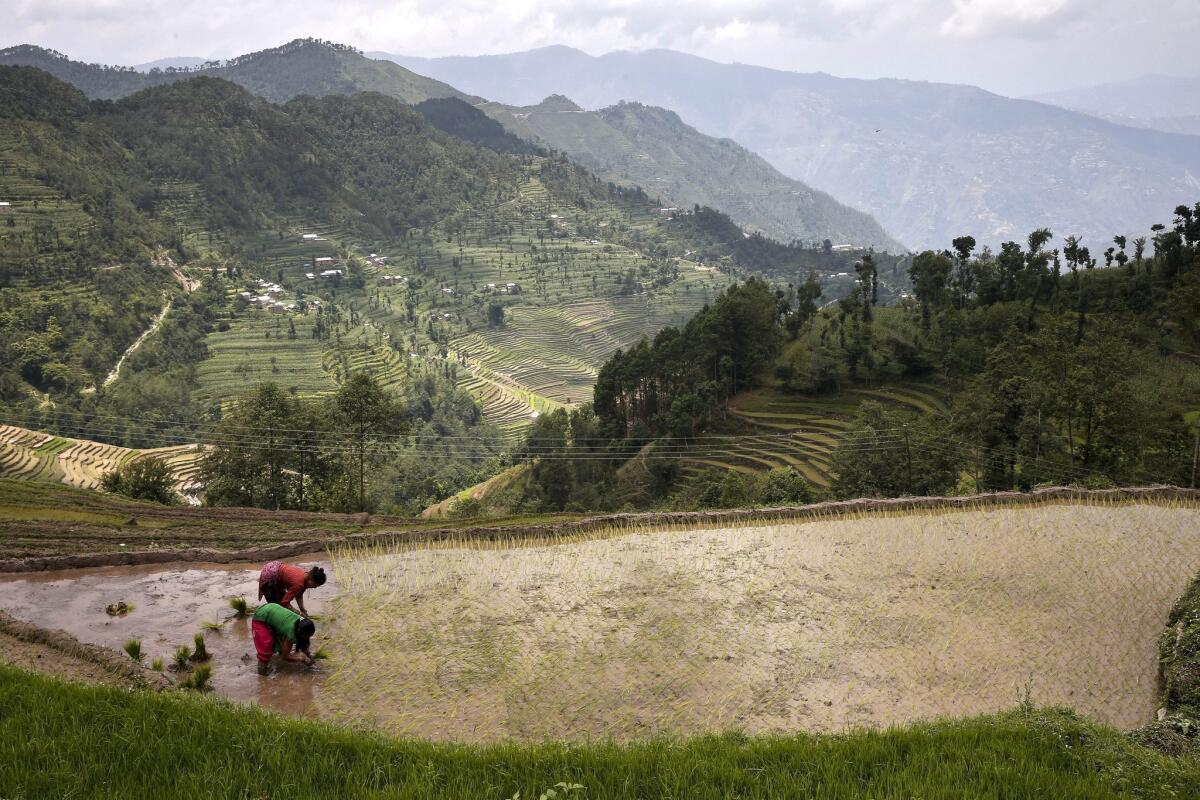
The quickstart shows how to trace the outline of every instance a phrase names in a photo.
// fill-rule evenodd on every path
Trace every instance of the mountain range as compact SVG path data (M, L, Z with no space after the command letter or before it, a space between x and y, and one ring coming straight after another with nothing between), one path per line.
M318 96L375 91L411 104L435 97L468 97L447 84L418 75L394 63L366 58L352 48L314 40L296 40L279 47L247 54L210 67L163 68L158 72L143 72L139 68L90 64L71 60L64 54L32 45L22 45L0 50L0 64L36 67L72 84L92 99L117 99L146 88L198 76L220 78L234 83L271 102L281 103L303 94Z
M1099 116L1123 124L1160 130L1167 132L1200 135L1200 78L1151 75L1128 81L1110 83L1034 95L1031 99Z
M628 107L603 114L557 114L546 104L535 114L507 108L464 93L441 81L426 78L390 61L369 59L351 48L313 40L299 40L280 47L249 54L216 65L193 68L162 68L156 72L75 62L59 53L26 44L0 51L0 64L34 66L76 86L93 99L116 99L149 87L198 76L227 79L276 104L300 96L377 92L410 104L453 98L486 110L517 135L567 153L572 159L616 183L642 185L671 206L709 205L728 211L738 223L783 241L801 240L867 246L901 253L904 247L871 217L778 172L764 161L736 144L700 134L667 110ZM445 104L422 109L434 125L489 147L501 146L494 131L484 143L462 126L481 123ZM457 129L445 128L452 118ZM512 142L503 147L513 153Z
M479 107L520 137L565 152L571 159L608 180L641 186L672 204L687 205L699 204L721 209L741 223L782 241L795 239L857 244L900 253L904 248L869 215L839 203L833 197L786 176L757 155L729 139L706 136L685 123L671 110L627 101L595 111L585 111L563 96L552 96L533 106L513 107L489 102Z
M559 46L505 55L429 58L374 54L473 94L515 106L529 106L554 93L566 96L583 108L599 109L627 100L668 108L705 135L729 138L763 157L779 170L872 215L894 236L910 247L946 247L953 237L969 234L994 245L1048 224L1059 235L1075 234L1097 244L1117 231L1138 232L1156 221L1162 210L1189 200L1200 191L1200 137L1130 127L1045 103L1003 97L974 87L889 79L862 80L720 63L674 51L615 52L599 56Z

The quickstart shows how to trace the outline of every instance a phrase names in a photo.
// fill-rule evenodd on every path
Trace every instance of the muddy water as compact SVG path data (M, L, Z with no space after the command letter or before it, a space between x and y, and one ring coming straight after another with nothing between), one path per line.
M316 701L323 678L319 663L314 669L273 660L274 671L268 677L258 676L249 619L235 619L228 599L241 594L253 605L256 599L259 564L193 564L112 567L54 572L0 578L0 609L45 628L65 630L82 641L120 649L128 639L140 638L145 664L160 656L167 665L178 645L193 646L193 636L203 632L213 668L212 687L216 693L236 701L251 702L286 713L314 716L318 713ZM331 571L326 586L306 592L305 603L310 614L316 615L317 633L313 641L313 650L321 645L331 599L337 594L336 580ZM134 611L123 617L108 617L105 606L122 601L134 604ZM292 563L329 567L328 562L315 557L294 559ZM221 622L221 632L202 630L203 622Z

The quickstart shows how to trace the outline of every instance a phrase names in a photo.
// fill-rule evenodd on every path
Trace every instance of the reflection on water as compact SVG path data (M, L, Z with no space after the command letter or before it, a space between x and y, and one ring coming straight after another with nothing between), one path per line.
M177 646L193 646L193 636L203 632L211 658L213 691L223 696L293 714L316 715L321 671L274 660L275 668L269 677L258 676L249 619L235 619L228 600L242 594L253 606L257 593L258 564L162 564L158 565L112 567L40 573L0 578L0 607L12 615L45 628L65 630L83 641L118 649L129 639L140 639L146 664L159 657L168 665ZM312 648L319 648L328 619L322 615L337 592L337 577L321 558L300 558L293 561L306 566L318 563L328 569L329 582L306 593L306 608L317 617L317 633ZM108 617L105 606L121 601L133 604L134 610L125 617ZM220 623L220 632L202 629L204 622Z

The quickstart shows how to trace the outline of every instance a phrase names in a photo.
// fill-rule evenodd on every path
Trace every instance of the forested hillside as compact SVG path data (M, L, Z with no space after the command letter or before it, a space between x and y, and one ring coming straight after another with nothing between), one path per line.
M92 99L118 99L150 87L168 84L200 76L225 79L273 102L283 102L300 95L350 94L367 91L377 91L408 103L416 103L434 97L468 97L447 84L415 74L393 63L367 59L351 47L310 39L298 39L278 47L247 54L222 62L207 62L199 66L158 69L140 71L131 67L88 64L71 60L64 54L32 45L21 45L0 50L0 64L37 67L75 86Z
M731 288L682 328L668 328L615 356L600 369L592 407L541 418L528 439L526 472L463 503L472 508L564 509L642 507L691 508L805 502L818 497L902 496L1021 489L1042 485L1189 484L1197 480L1195 460L1200 437L1200 210L1199 204L1176 207L1173 222L1132 241L1120 235L1095 255L1073 235L1057 240L1044 228L993 253L968 237L956 238L950 250L922 252L908 266L915 294L890 307L877 305L878 269L864 258L855 290L831 307L816 309L817 286L778 292L755 280Z
M738 221L781 241L832 242L901 252L903 248L868 215L847 207L827 195L777 173L761 159L734 144L705 136L684 124L670 111L629 106L606 110L603 114L576 114L569 101L543 103L535 109L510 109L464 94L451 86L416 74L390 61L369 59L350 47L307 38L219 63L148 71L76 62L59 53L26 44L0 51L0 64L36 66L76 86L92 99L116 99L144 89L195 77L222 78L272 102L282 103L301 95L324 96L376 92L417 106L430 124L466 141L508 153L532 152L533 144L561 151L603 179L629 187L640 186L669 205L710 205L731 214ZM485 108L508 128L508 134L473 108Z

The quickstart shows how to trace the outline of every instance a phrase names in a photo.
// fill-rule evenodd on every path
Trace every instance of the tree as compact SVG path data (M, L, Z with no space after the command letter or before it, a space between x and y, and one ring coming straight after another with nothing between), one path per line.
M947 255L926 251L914 257L910 266L909 274L913 284L915 296L921 305L923 326L928 330L932 314L940 310L944 300L948 278L953 268L953 264Z
M767 475L760 494L756 499L760 504L770 506L801 505L813 502L814 498L813 488L799 472L790 467L773 468Z
M975 289L975 281L970 262L971 255L977 244L975 239L970 236L957 237L951 242L957 257L957 269L955 273L954 285L957 296L957 305L960 309L965 306L967 299Z
M170 505L177 503L179 499L174 489L174 476L170 468L162 458L148 457L135 461L103 475L101 485L107 491L134 499Z
M300 495L293 466L298 453L294 433L302 423L297 401L275 383L267 382L259 385L237 399L232 410L224 415L209 438L209 447L201 463L201 473L206 489L206 502L211 505L260 506L276 509L292 508Z
M401 433L408 428L394 399L377 381L370 373L358 372L350 375L343 383L334 397L332 403L339 425L344 426L343 433L351 441L357 467L359 510L366 511L365 469L368 453L380 450L380 438Z
M956 486L963 459L957 448L944 438L942 423L928 415L920 416L903 411L889 409L872 400L860 404L853 424L833 454L833 492L840 497L931 495L946 493Z

